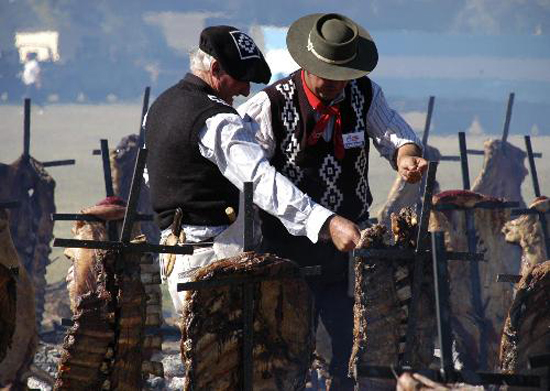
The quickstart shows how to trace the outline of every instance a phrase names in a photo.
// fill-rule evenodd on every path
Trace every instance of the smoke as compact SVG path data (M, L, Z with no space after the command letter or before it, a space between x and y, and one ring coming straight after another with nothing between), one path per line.
M480 122L478 114L477 116L476 114L471 124L466 130L467 133L474 136L484 135L485 131L483 127Z

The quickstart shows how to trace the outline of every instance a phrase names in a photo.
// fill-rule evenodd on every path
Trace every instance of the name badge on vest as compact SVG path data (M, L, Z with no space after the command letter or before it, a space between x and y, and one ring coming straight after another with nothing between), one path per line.
M364 131L359 131L361 132L347 133L342 135L344 148L347 149L354 148L363 147L365 142L365 138Z

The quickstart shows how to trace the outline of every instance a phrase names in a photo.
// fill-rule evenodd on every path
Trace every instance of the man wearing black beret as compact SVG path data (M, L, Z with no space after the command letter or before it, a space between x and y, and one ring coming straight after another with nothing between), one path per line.
M238 109L244 121L250 123L271 164L312 199L343 218L330 218L326 225L329 235L342 229L350 233L345 237L356 243L360 237L358 225L368 220L368 209L372 199L368 183L368 168L369 140L407 182L417 183L428 164L421 156L421 142L399 114L388 107L380 87L366 76L375 68L378 58L376 46L368 31L343 15L331 13L307 15L297 20L290 26L287 36L287 46L291 55L301 69L271 85L246 102ZM320 264L323 269L322 278L311 283L316 305L316 313L322 320L331 338L332 352L329 371L333 379L330 390L353 390L353 381L347 377L348 362L352 347L353 315L353 300L347 296L349 255L345 253L350 247L340 247L336 241L322 240L314 244L306 238L287 235L279 220L266 213L262 213L263 250L295 261L302 266Z
M318 240L321 230L330 217L331 224L339 223L340 229L326 234L340 250L350 250L355 246L357 233L354 224L315 202L269 164L250 127L231 105L234 96L250 94L250 82L268 83L271 73L262 53L248 35L231 26L212 26L201 31L199 47L190 56L190 72L178 83L162 93L151 106L145 120L145 138L148 155L147 164L153 209L162 232L161 243L172 245L183 242L216 241L226 233L234 218L228 210L238 211L239 192L245 181L254 183L254 203L281 221L284 230L293 235L305 236L314 243ZM176 311L181 314L185 293L176 291L177 283L187 281L195 270L220 258L214 246L197 248L193 255L180 255L160 254L161 278L167 283Z

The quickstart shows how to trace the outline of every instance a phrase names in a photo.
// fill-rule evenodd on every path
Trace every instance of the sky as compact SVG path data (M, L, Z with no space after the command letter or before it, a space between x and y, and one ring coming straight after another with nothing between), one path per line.
M460 33L435 33L412 31L372 31L371 34L377 45L380 57L379 62L371 77L383 84L388 84L391 92L411 97L420 93L434 94L443 97L475 97L495 100L504 99L513 91L524 100L532 102L550 103L550 39L544 35L479 35ZM275 75L289 73L298 66L287 53L285 40L287 28L267 26L262 28L264 35L266 57Z
M81 73L82 87L75 87L74 96L82 89L85 95L96 87L95 96L139 96L145 83L153 86L153 94L160 92L181 77L187 65L186 52L198 42L199 33L207 25L230 24L249 32L263 49L274 75L285 75L296 67L285 48L285 35L289 25L300 16L321 12L338 12L350 17L369 31L376 42L380 56L378 66L369 76L382 87L390 102L412 118L419 118L418 128L429 96L436 96L436 115L443 115L440 119L434 117L434 126L451 129L494 132L499 130L509 94L515 92L514 115L512 125L528 132L550 133L550 0L351 0L336 2L332 0L233 0L222 2L215 0L100 0L90 3L73 0L0 0L0 50L10 45L9 31L46 30L60 31L61 63L77 59L93 45L112 61L108 63L94 53L85 53L90 57L69 75ZM101 88L120 88L106 94Z

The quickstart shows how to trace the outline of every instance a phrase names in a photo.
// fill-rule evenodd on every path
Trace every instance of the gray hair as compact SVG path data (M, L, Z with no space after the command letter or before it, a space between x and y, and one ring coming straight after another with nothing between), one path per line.
M215 59L210 55L200 49L200 48L196 47L189 52L190 65L190 69L192 73L196 74L198 73L209 72L211 64Z

